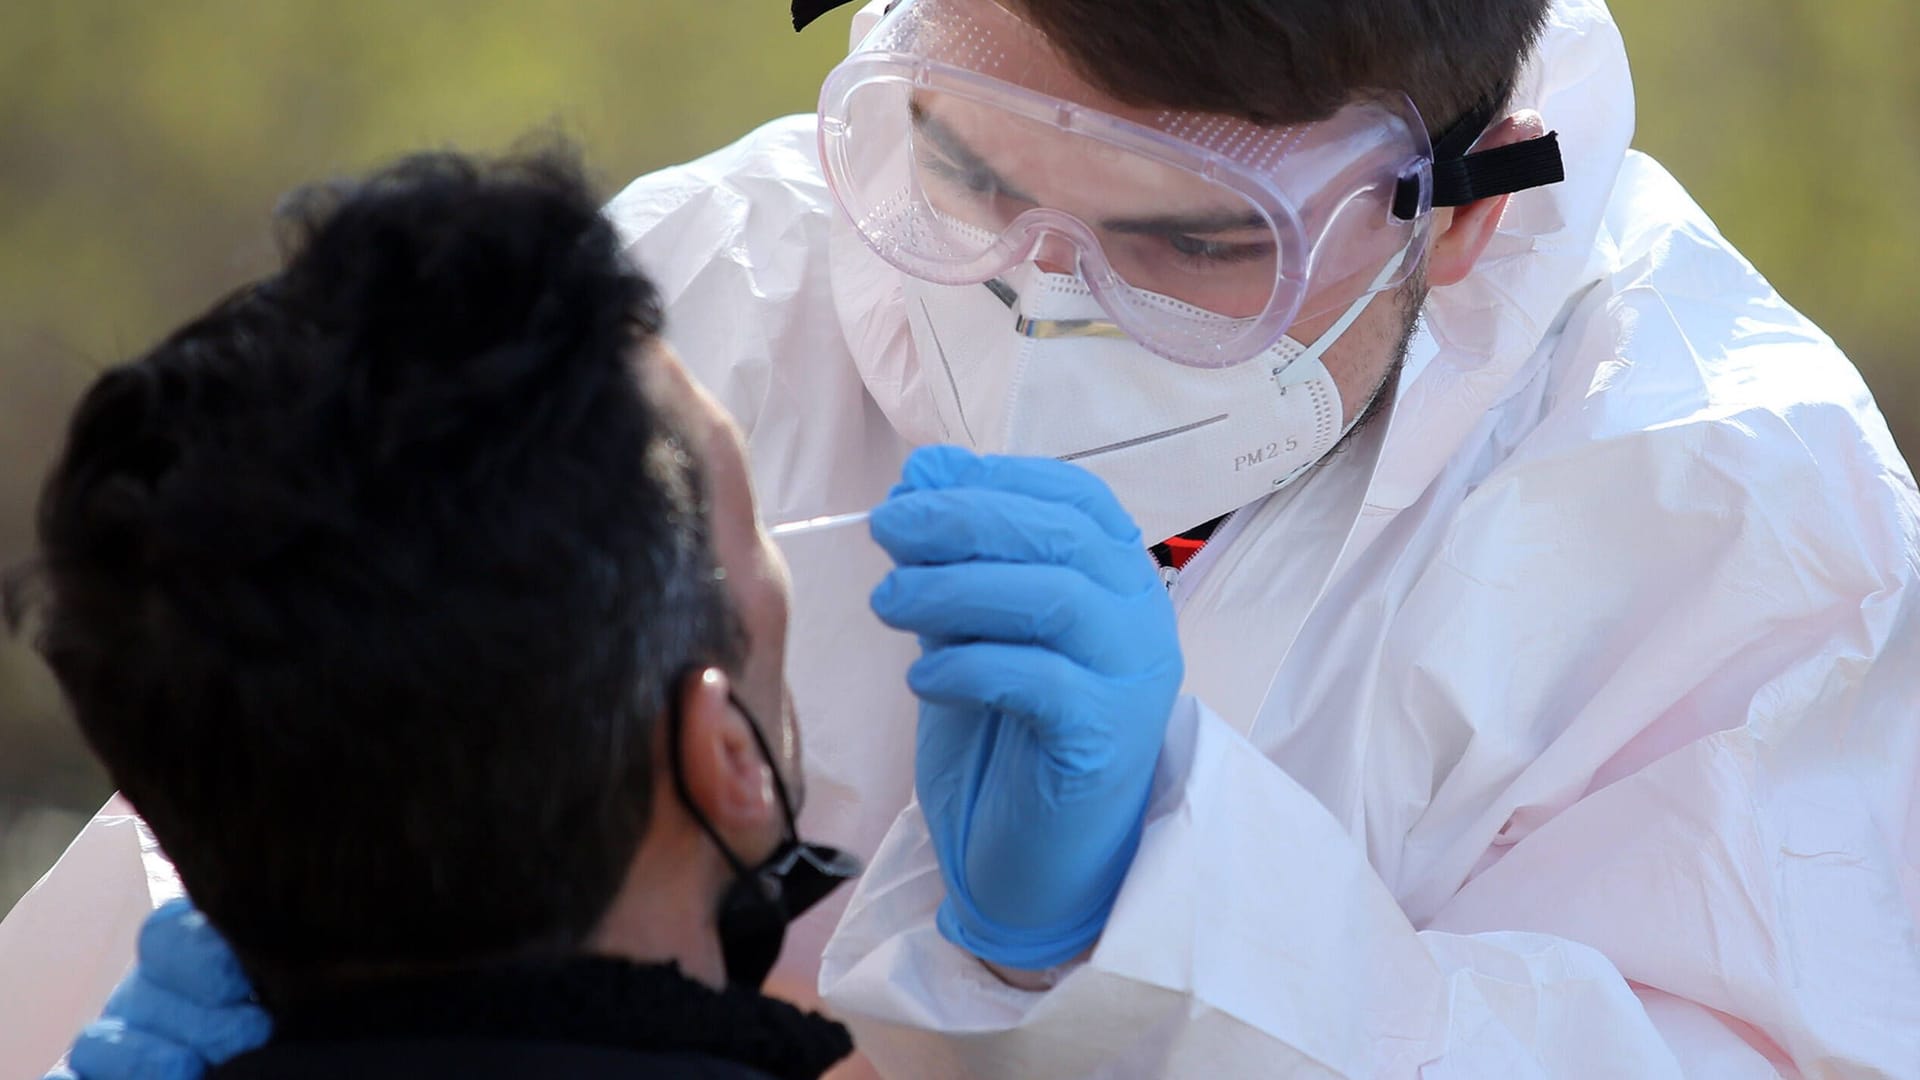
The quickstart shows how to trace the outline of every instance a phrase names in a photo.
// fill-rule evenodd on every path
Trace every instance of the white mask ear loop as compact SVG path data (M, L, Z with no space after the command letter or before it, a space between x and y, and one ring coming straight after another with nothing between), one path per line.
M1311 362L1317 359L1347 331L1366 307L1381 291L1411 253L1410 244L1383 268L1363 295L1352 303L1335 323L1299 355L1293 362Z
M1334 324L1292 361L1272 373L1277 376L1300 361L1313 362L1347 331L1365 308L1380 292L1412 251L1411 242L1398 256L1387 264L1362 296L1355 300ZM1302 464L1275 485L1276 489L1288 485L1325 457ZM1354 419L1345 423L1342 429L1343 438L1364 413L1363 409L1355 413Z

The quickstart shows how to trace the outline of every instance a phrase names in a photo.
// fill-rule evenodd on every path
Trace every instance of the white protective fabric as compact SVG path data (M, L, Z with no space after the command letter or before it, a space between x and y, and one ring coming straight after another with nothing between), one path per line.
M900 1076L1920 1077L1920 723L1920 497L1860 379L1830 340L1784 303L1656 163L1630 151L1631 93L1621 42L1600 0L1561 0L1520 96L1562 134L1568 182L1516 196L1479 271L1436 294L1392 414L1309 478L1236 515L1184 573L1175 591L1189 679L1162 758L1143 844L1107 931L1091 957L1042 994L1006 987L932 929L939 882L910 790L914 704L902 681L915 645L871 619L866 594L887 567L877 548L843 532L789 544L795 589L791 676L806 733L808 835L878 856L851 901L841 895L796 927L777 979L814 976L884 1072ZM640 178L609 207L670 305L669 337L741 420L768 521L860 509L883 497L907 448L892 425L934 422L892 272L833 237L811 118L795 116L694 163ZM71 990L80 976L19 941L130 941L129 920L46 900L96 872L102 889L134 889L96 866L63 864L0 932L0 983L10 995ZM8 1058L0 1073L26 1076L46 1062ZM1 1010L0 1048L20 1044Z
M149 830L118 795L111 797L68 848L58 863L0 923L0 1076L38 1077L63 1056L77 1030L94 1016L130 966L140 922L154 908L181 894L177 879Z

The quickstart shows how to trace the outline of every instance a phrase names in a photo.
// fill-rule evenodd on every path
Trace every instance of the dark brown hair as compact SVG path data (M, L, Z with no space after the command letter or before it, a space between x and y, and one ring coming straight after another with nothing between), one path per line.
M314 188L289 204L289 261L95 383L79 407L40 504L42 648L90 744L172 857L192 898L233 945L270 1004L294 998L343 973L454 965L575 950L611 904L646 827L653 773L651 731L680 674L696 664L737 661L740 637L713 568L696 472L636 376L634 355L662 320L656 290L621 257L619 239L569 154L556 150L490 164L443 153L412 157L361 182Z
M1016 0L1021 13L1042 30L1084 78L1121 101L1235 115L1265 124L1324 118L1364 88L1399 90L1409 95L1431 132L1440 132L1488 96L1505 97L1543 27L1549 0Z

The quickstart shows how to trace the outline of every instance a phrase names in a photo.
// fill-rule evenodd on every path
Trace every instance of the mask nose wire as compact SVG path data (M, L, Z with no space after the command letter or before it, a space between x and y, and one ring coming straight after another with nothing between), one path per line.
M1113 323L1094 320L1032 320L1019 313L1019 294L1001 278L992 278L982 284L1016 315L1015 330L1023 336L1040 338L1055 337L1131 337ZM1228 419L1227 414L1223 414L1123 441L1059 456L1057 460L1071 462L1181 434Z
M1117 323L1107 319L1038 319L1028 316L1020 311L1020 294L1001 278L996 277L984 282L985 287L1014 313L1013 332L1022 337L1040 340L1077 338L1127 339L1131 337Z
M1015 314L1013 331L1019 336L1041 340L1085 338L1130 340L1132 336L1111 319L1035 319L1020 311L1020 294L1002 278L995 276L984 283L987 289ZM1353 302L1335 323L1289 364L1317 359L1346 333L1371 301L1414 254L1410 243L1385 265L1363 294ZM1046 266L1037 257L1040 245L1035 244L1035 253L1026 260L1046 271ZM1061 237L1062 242L1073 243L1068 238Z
M1315 360L1345 334L1372 300L1413 254L1410 244L1382 268L1365 293L1354 301L1332 326L1285 366L1273 370L1276 376L1296 362ZM1060 332L1074 324L1092 324L1094 320L1028 320L1018 312L1019 294L1002 280L996 277L984 283L990 292L1016 313L1016 331L1030 337L1078 337L1111 335L1086 331ZM1228 419L1226 413L1126 440L1059 456L1057 460L1070 462L1085 459L1183 434ZM1051 329L1051 333L1031 333L1022 327L1042 326ZM1118 336L1129 337L1122 331Z
M1083 246L1096 243L1086 225L1057 211L1029 210L1016 218L1014 224L1027 228L1032 239L1025 254L1014 266L1031 265L1045 273L1076 277L1085 285L1085 279L1081 272ZM1036 319L1021 311L1019 293L1000 276L985 282L988 289L1015 314L1013 330L1019 336L1035 339L1089 338L1128 340L1132 337L1112 319Z

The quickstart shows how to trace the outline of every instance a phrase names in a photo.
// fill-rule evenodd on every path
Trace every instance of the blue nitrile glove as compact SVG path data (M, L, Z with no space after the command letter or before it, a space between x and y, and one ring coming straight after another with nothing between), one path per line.
M266 1042L272 1027L267 1013L253 1000L251 987L229 945L187 900L177 898L150 914L140 932L136 966L108 999L101 1018L82 1030L68 1056L69 1074L85 1080L196 1080L205 1070Z
M985 960L1033 970L1065 962L1098 940L1136 850L1154 767L1184 672L1173 608L1140 532L1103 483L1082 469L1049 459L979 457L955 447L935 446L911 454L900 483L870 517L871 534L898 564L873 593L872 608L888 625L920 635L924 654L908 671L908 683L921 702L916 752L916 788L947 889L936 921L945 937Z

